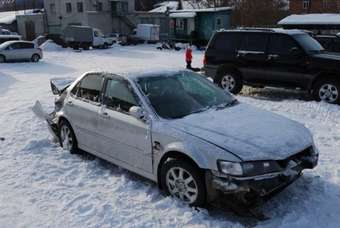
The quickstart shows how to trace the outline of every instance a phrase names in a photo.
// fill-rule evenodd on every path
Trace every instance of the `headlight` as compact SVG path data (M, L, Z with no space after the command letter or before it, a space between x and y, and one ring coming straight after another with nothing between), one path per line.
M245 162L239 163L224 161L218 161L218 163L219 171L225 174L235 176L253 176L266 174L276 172L282 171L282 169L277 162L273 161L263 161Z
M243 174L243 169L241 165L241 163L237 163L224 161L219 161L218 164L220 171L225 174L237 176L242 176Z

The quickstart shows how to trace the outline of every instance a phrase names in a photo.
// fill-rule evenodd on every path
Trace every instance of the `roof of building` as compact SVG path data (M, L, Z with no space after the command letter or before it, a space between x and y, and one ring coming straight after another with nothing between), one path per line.
M340 23L340 14L306 14L302 15L291 15L285 18L278 22L279 25L339 25Z
M29 10L11 11L4 12L0 12L0 24L11 24L16 20L16 16L21 15L31 15L36 14L35 12L36 10L31 9Z

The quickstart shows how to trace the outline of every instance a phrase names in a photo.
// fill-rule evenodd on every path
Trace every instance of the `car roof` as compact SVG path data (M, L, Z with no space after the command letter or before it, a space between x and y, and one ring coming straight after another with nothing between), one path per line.
M145 77L161 77L172 76L181 73L190 72L192 72L187 70L181 69L177 69L175 70L153 70L140 72L140 71L120 72L115 73L102 71L93 71L87 72L82 76L85 76L89 74L103 74L108 77L112 76L113 77L118 76L123 78L132 80Z
M34 44L34 43L29 41L15 40L10 40L12 41L7 41L2 44L4 44L9 45L15 43L23 43Z
M306 34L306 31L301 30L297 29L292 29L274 28L238 28L236 29L232 29L224 30L224 29L217 31L220 32L238 32L243 33L241 32L254 33L276 33L292 35L302 34Z

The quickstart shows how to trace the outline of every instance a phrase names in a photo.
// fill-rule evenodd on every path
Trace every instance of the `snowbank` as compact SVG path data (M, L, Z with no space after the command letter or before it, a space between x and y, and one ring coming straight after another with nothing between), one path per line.
M55 43L51 40L48 40L44 42L40 47L41 48L45 51L59 51L63 49L63 48Z

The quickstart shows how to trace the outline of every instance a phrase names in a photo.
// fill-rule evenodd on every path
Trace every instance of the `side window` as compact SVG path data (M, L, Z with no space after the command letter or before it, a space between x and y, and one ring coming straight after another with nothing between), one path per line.
M100 90L101 92L103 81L103 76L99 74L89 74L82 79L79 85L78 91L77 92L77 96L88 101L97 102L97 103L101 101Z
M249 34L244 34L242 37L242 41L241 43L240 50L248 51L261 52L265 52L266 50L267 43L268 39L268 35L263 33L247 33Z
M107 82L104 97L104 103L107 107L118 111L129 112L129 109L133 106L138 106L138 104L137 100L129 83L126 81L122 79L109 79Z
M79 95L78 91L79 91L80 82L78 82L76 86L71 90L71 95L76 96L78 97Z
M34 44L30 43L21 43L21 48L24 49L30 49L34 48Z
M12 44L8 47L11 51L12 50L21 49L21 44L19 43L14 43Z
M285 55L289 55L292 48L299 48L295 40L294 41L291 37L284 35L272 35L270 39L268 51L268 53L272 54Z
M216 49L225 51L229 51L231 52L237 50L239 42L239 34L235 33L219 33L215 39L214 41L213 48Z

